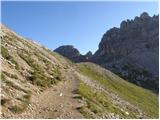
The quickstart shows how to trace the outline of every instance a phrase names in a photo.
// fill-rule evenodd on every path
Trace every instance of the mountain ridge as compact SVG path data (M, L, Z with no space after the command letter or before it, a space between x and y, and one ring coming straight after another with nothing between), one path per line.
M103 36L100 43L99 42L99 47L97 51L87 59L82 59L84 60L79 59L79 56L77 56L73 59L71 58L72 61L77 62L89 62L87 61L93 62L100 65L105 68L106 68L119 75L125 79L133 83L148 89L150 89L156 92L158 92L158 79L159 73L158 66L158 50L159 46L158 37L158 28L159 20L158 15L153 15L155 16L151 17L145 12L143 12L138 18L137 15L134 19L122 21L120 25L120 28L114 27L107 31ZM63 50L62 49L66 46L62 46L61 49L62 51L54 51L63 55ZM69 53L66 57L70 58L69 56L73 53ZM56 50L59 49L58 47ZM78 59L77 61L75 60Z

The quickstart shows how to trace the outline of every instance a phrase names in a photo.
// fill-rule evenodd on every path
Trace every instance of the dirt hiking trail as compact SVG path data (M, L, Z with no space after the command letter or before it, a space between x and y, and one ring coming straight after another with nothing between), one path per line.
M82 116L76 109L77 107L81 106L82 102L79 100L74 98L77 94L73 91L77 91L79 84L80 81L79 81L75 79L71 79L69 80L63 81L52 87L37 95L33 96L31 100L32 102L24 113L17 115L14 116L14 118L35 118L33 119L40 118L52 119L61 118L83 118L83 114Z

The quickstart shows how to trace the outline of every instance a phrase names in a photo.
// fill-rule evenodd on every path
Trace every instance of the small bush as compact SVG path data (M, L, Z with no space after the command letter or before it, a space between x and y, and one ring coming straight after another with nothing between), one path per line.
M1 53L4 58L8 60L12 59L11 58L11 56L9 54L7 49L3 46L1 46Z
M3 71L5 75L6 75L11 78L16 79L18 79L18 76L15 74L13 74Z
M77 110L84 116L86 117L84 118L90 119L94 119L93 114L92 116L91 112L90 112L85 108L87 107L82 106L84 107L78 107Z
M9 53L7 49L5 47L1 46L1 53L4 58L10 61L14 64L15 64L15 68L18 70L19 69L19 65L18 64Z
M23 95L22 98L16 98L21 101L22 101L22 104L13 106L10 108L9 108L12 112L17 113L21 113L26 110L26 109L30 103L31 94L29 93L30 94Z
M1 98L1 105L5 105L6 103L10 101L9 99L5 98Z
M13 107L9 108L12 112L16 113L20 113L24 112L24 111L27 107L27 105L25 104L21 105L17 106L19 105L11 106Z
M30 78L29 76L29 80L31 80L33 84L40 86L45 87L49 86L54 83L54 79L51 78L46 76L47 75L43 75L45 74L39 71L34 71L33 73L32 71Z
M44 70L40 65L36 63L36 61L32 59L29 55L30 55L29 53L25 51L26 54L28 54L28 56L24 54L20 53L18 53L21 58L25 61L26 61L27 64L32 67L33 71L32 73L31 71L31 76L28 77L28 78L32 83L33 84L37 85L38 86L46 87L51 85L54 84L55 84L62 79L61 76L61 74L59 70L58 69L54 69L50 75L54 76L52 77L54 78L49 77L46 75ZM44 58L36 54L39 58L39 59L44 61L47 64L45 65L49 65L51 63Z
M31 71L31 76L28 77L29 80L32 81L33 84L44 87L48 86L53 83L51 79L52 78L50 78L46 76L44 70L40 67L41 66L37 64L36 61L35 62L32 58L21 53L19 53L19 56L25 61L26 61L27 64L32 67L33 71L32 73ZM26 54L30 54L28 53L26 52Z
M27 94L23 96L23 98L28 99L30 99L31 95L32 94Z
M3 72L1 72L0 76L1 74L1 81L5 81L6 79L6 78Z
M61 73L58 68L56 68L53 70L52 71L51 75L53 76L55 80L60 81L63 79Z

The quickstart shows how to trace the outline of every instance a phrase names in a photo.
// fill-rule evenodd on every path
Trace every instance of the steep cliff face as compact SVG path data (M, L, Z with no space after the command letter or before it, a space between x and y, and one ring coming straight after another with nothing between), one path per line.
M120 24L120 28L115 27L106 32L103 36L101 41L99 45L99 49L96 52L93 57L93 61L114 72L120 75L124 78L132 82L144 87L151 89L158 90L158 65L159 67L158 61L159 43L158 39L159 35L159 27L158 29L159 23L159 16L155 16L151 17L145 12L140 15L140 17L135 17L135 19L133 20L128 20L124 21Z

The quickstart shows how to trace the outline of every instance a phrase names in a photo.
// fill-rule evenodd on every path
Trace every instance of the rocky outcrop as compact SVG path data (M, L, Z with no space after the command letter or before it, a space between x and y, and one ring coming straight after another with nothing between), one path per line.
M158 29L159 23L159 16L155 16L151 17L148 15L149 14L145 12L140 15L140 17L135 17L135 19L133 20L128 20L121 22L120 27L119 29L115 27L107 31L103 36L98 49L92 58L93 61L110 70L118 74L124 78L130 81L146 88L152 89L158 91L158 68L159 64L158 61L159 43L158 39L159 35L159 27Z
M74 58L80 55L79 51L71 45L64 45L62 46L61 46L54 50L56 52L70 59Z
M91 59L92 55L92 52L90 51L88 52L87 52L85 56L89 59Z
M56 52L62 55L75 62L83 62L90 61L90 59L92 56L92 52L90 51L85 55L81 55L79 51L71 45L64 45L62 46L61 46L55 49L54 52Z

